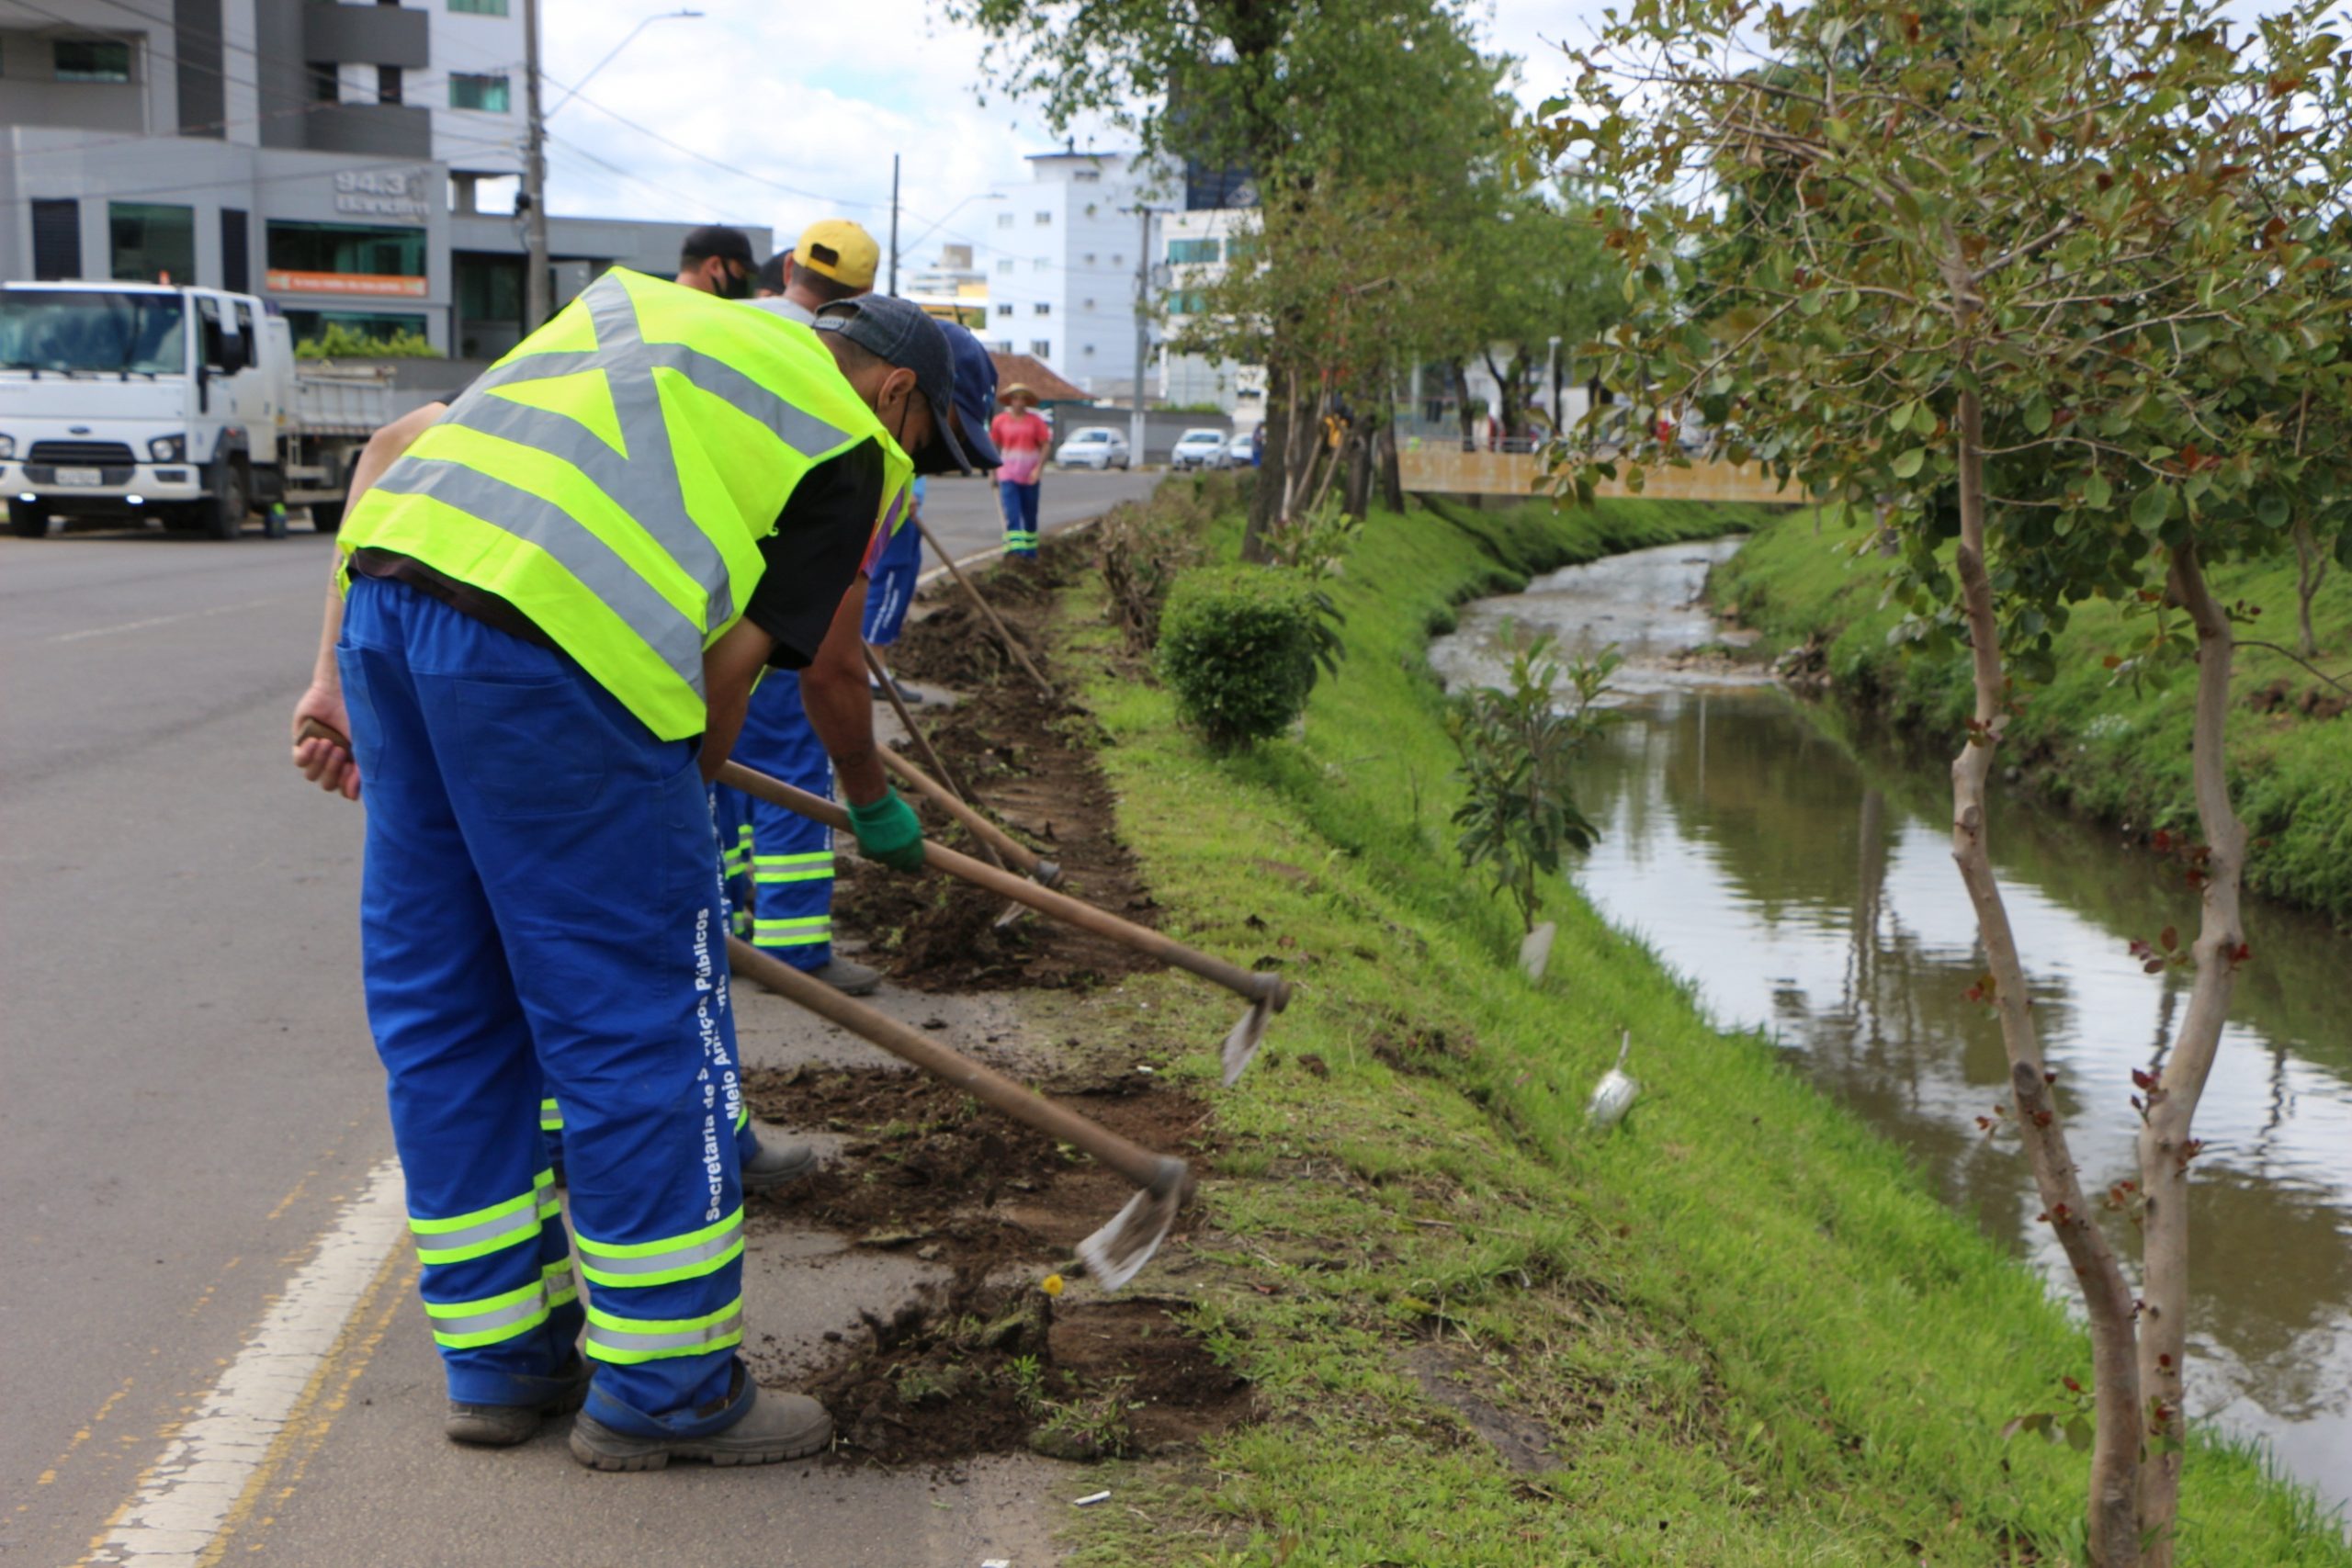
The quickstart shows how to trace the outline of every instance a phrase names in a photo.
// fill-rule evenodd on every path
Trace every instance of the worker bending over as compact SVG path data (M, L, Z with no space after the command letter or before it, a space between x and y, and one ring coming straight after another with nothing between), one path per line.
M452 1438L504 1445L585 1401L571 1432L574 1457L596 1469L654 1469L677 1457L764 1464L819 1450L831 1422L814 1400L759 1393L741 1360L742 1214L732 1123L739 1100L707 777L729 755L757 672L815 659L871 544L878 513L934 442L956 462L948 350L935 325L912 308L848 316L820 333L652 278L615 270L498 363L439 417L424 414L370 445L340 538L343 591L329 596L321 660L297 711L348 733L352 750L299 740L295 761L320 785L369 800L361 921L368 1017L385 1068L428 1318L447 1368ZM840 779L862 853L904 869L921 863L920 826L880 773L862 693L865 753L846 735ZM544 1085L563 1106L578 1276L536 1127Z

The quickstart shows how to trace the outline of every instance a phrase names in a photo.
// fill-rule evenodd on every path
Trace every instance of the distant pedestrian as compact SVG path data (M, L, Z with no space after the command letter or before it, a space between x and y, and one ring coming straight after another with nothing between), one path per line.
M1040 479L1052 438L1051 426L1036 413L1037 395L1024 384L1012 383L1001 394L1007 409L991 423L989 434L1003 460L998 473L1001 502L1005 523L1005 555L1014 558L1035 558L1038 550Z
M1252 429L1250 439L1250 460L1253 467L1261 467L1266 442L1265 425L1262 422Z

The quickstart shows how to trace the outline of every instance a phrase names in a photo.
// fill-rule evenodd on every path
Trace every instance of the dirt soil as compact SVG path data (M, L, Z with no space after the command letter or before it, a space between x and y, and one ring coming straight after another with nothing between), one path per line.
M1074 1243L1114 1215L1133 1193L1124 1179L933 1078L895 1069L797 1069L750 1073L746 1087L754 1113L786 1125L831 1130L849 1140L826 1170L748 1203L748 1227L755 1235L790 1219L835 1230L858 1247L909 1251L952 1272L952 1281L885 1320L868 1314L863 1338L804 1388L836 1413L842 1455L899 1465L1028 1447L1057 1458L1090 1460L1150 1452L1192 1441L1248 1416L1249 1387L1214 1359L1183 1325L1181 1303L1138 1297L1056 1300L1042 1281L1072 1269ZM1205 1108L1139 1071L1089 1084L1045 1086L1067 1105L1146 1146L1194 1156L1205 1150ZM1180 1245L1199 1222L1186 1210L1166 1245Z
M1091 716L1058 694L1046 694L1006 656L997 635L950 580L928 590L921 609L892 651L891 668L910 681L956 689L956 705L913 710L947 765L984 809L1065 873L1060 889L1148 927L1158 913L1113 825L1114 801L1091 753L1097 730ZM1027 913L1006 928L995 924L1008 901L951 878L844 864L835 893L835 923L871 943L867 955L900 985L926 991L1090 987L1159 965L1118 942ZM1048 541L1036 562L999 564L975 580L1035 663L1047 670L1046 628L1056 611L1054 591L1091 567L1089 546L1083 538ZM982 852L944 813L918 800L930 836L977 856Z

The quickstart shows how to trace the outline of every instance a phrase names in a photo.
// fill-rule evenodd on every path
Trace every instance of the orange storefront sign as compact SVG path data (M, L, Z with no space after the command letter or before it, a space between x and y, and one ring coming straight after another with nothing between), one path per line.
M333 294L370 297L423 298L427 294L426 278L387 275L342 274L271 269L266 273L266 285L272 292Z

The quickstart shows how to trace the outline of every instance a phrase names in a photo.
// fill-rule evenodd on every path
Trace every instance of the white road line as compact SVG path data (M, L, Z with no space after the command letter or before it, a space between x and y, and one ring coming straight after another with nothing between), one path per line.
M172 624L188 619L238 613L282 602L288 595L274 595L270 597L186 612L51 636L40 640L49 643L68 643L92 637L114 636L125 632Z
M403 1179L397 1160L387 1160L370 1173L364 1193L345 1206L315 1254L294 1278L198 1408L141 1478L138 1492L84 1562L151 1568L193 1568L206 1556L233 1509L390 1252L406 1235Z

